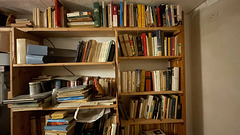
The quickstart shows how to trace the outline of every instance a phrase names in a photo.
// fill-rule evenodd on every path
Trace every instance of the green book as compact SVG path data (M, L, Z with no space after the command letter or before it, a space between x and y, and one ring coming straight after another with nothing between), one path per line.
M155 27L157 27L156 18L156 11L154 10L156 10L155 6L152 7L153 15L153 19Z
M100 27L100 21L99 8L99 3L98 2L94 2L93 7L94 5L94 26L96 27Z
M138 50L137 45L136 36L133 36L133 43L135 52L135 56L138 56Z

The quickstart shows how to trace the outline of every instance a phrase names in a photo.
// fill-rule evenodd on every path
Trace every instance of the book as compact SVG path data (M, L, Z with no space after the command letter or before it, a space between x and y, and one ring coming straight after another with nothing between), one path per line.
M144 33L143 32L141 36L143 48L144 52L144 56L148 56L147 49L147 40L146 42L147 38L146 40L146 34Z
M145 91L145 70L142 70L141 73L141 84L140 91L143 92Z
M141 12L142 10L141 16L141 20L142 18L141 22L141 26L144 27L145 27L145 5L141 5L142 7Z
M34 55L43 56L48 54L48 47L46 46L41 45L27 44L27 54L30 55Z
M152 75L150 71L146 71L146 76L145 74L146 78L146 89L145 87L146 91L152 91L152 78L151 80L152 76Z
M120 5L120 25L122 28L123 24L123 2L121 0Z
M119 35L119 41L121 50L123 55L126 57L128 56L128 54L124 40L123 35Z
M125 0L123 3L123 26L126 27L127 27L127 4Z
M95 2L93 3L94 11L94 27L100 27L100 21L99 8L99 2Z
M17 45L16 43L17 49L16 48L17 53L17 64L26 64L27 47L27 44L38 44L38 42L24 38L21 38L17 39Z
M137 4L137 8L138 12L137 10L138 16L138 27L142 27L142 8L141 4Z
M69 129L76 125L76 121L71 122L69 125L64 125L50 126L44 126L45 131L49 131L47 130L54 131L63 131L67 132Z
M133 56L133 54L131 46L129 39L129 35L128 34L124 34L123 36L126 47L127 52L128 56Z
M154 129L154 130L143 131L143 133L141 134L148 135L165 135L165 134L162 130L158 129Z
M174 91L178 91L179 89L179 67L173 67L172 70L172 90Z
M117 10L117 6L113 6L112 9L113 7L113 14L112 12L113 16L113 20L112 18L113 21L113 25L112 23L113 27L118 27L118 21Z
M66 115L67 117L68 112L66 111L57 111L51 114L51 116L52 119L63 119Z

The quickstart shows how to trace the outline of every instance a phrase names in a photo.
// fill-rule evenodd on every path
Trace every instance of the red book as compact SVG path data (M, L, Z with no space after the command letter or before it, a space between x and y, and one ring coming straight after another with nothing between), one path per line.
M171 42L172 54L172 56L175 56L175 37L173 35Z
M55 0L55 26L57 27L61 27L61 8L62 4L57 0Z
M86 52L88 47L88 43L90 42L86 42L86 44L83 56L82 62L86 61L85 60Z
M113 5L113 1L111 1L111 6L112 18L112 23L113 21L113 11L114 13Z
M157 7L157 11L156 9L157 13L157 15L158 25L157 23L158 27L161 27L160 12L160 7Z
M127 17L126 15L127 19L127 27L129 27L129 5L126 6L127 8L126 12L127 10Z
M152 89L151 85L152 87L152 83L150 82L152 82L151 71L146 71L145 75L146 81L145 79L146 85L146 91L151 91Z
M147 49L146 38L146 34L144 33L143 32L141 37L142 39L142 43L144 51L144 56L148 56L147 53Z
M120 24L120 5L118 5L117 8L117 17L118 23L117 23L119 28Z

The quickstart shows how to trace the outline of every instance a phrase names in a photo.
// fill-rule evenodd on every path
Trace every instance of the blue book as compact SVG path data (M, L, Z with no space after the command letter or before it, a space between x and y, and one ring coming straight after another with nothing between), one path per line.
M48 47L47 46L39 45L28 44L27 47L27 54L32 55L43 55L41 56L47 55L48 51Z
M75 97L70 97L58 98L57 101L65 101L78 100L84 99L84 96L73 96Z
M120 26L123 26L123 2L120 2Z
M75 54L74 62L77 62L78 54L80 47L81 41L79 41L77 47L76 56Z
M73 122L67 125L63 125L51 126L44 126L44 129L47 130L60 131L67 131L71 128L76 124L76 121L73 121Z
M43 60L43 56L33 55L31 55L27 54L26 59L26 63L29 64L43 64L44 63Z

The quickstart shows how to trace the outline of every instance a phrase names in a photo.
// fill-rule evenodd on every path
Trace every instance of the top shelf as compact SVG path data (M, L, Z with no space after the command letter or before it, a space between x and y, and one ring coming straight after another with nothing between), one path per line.
M17 28L20 30L41 36L48 37L114 37L115 35L115 31L117 31L121 33L128 32L145 32L150 31L161 30L167 32L176 32L180 30L180 26L175 26L177 27L147 27L143 28L133 27L125 27L107 28L100 27L102 28Z

